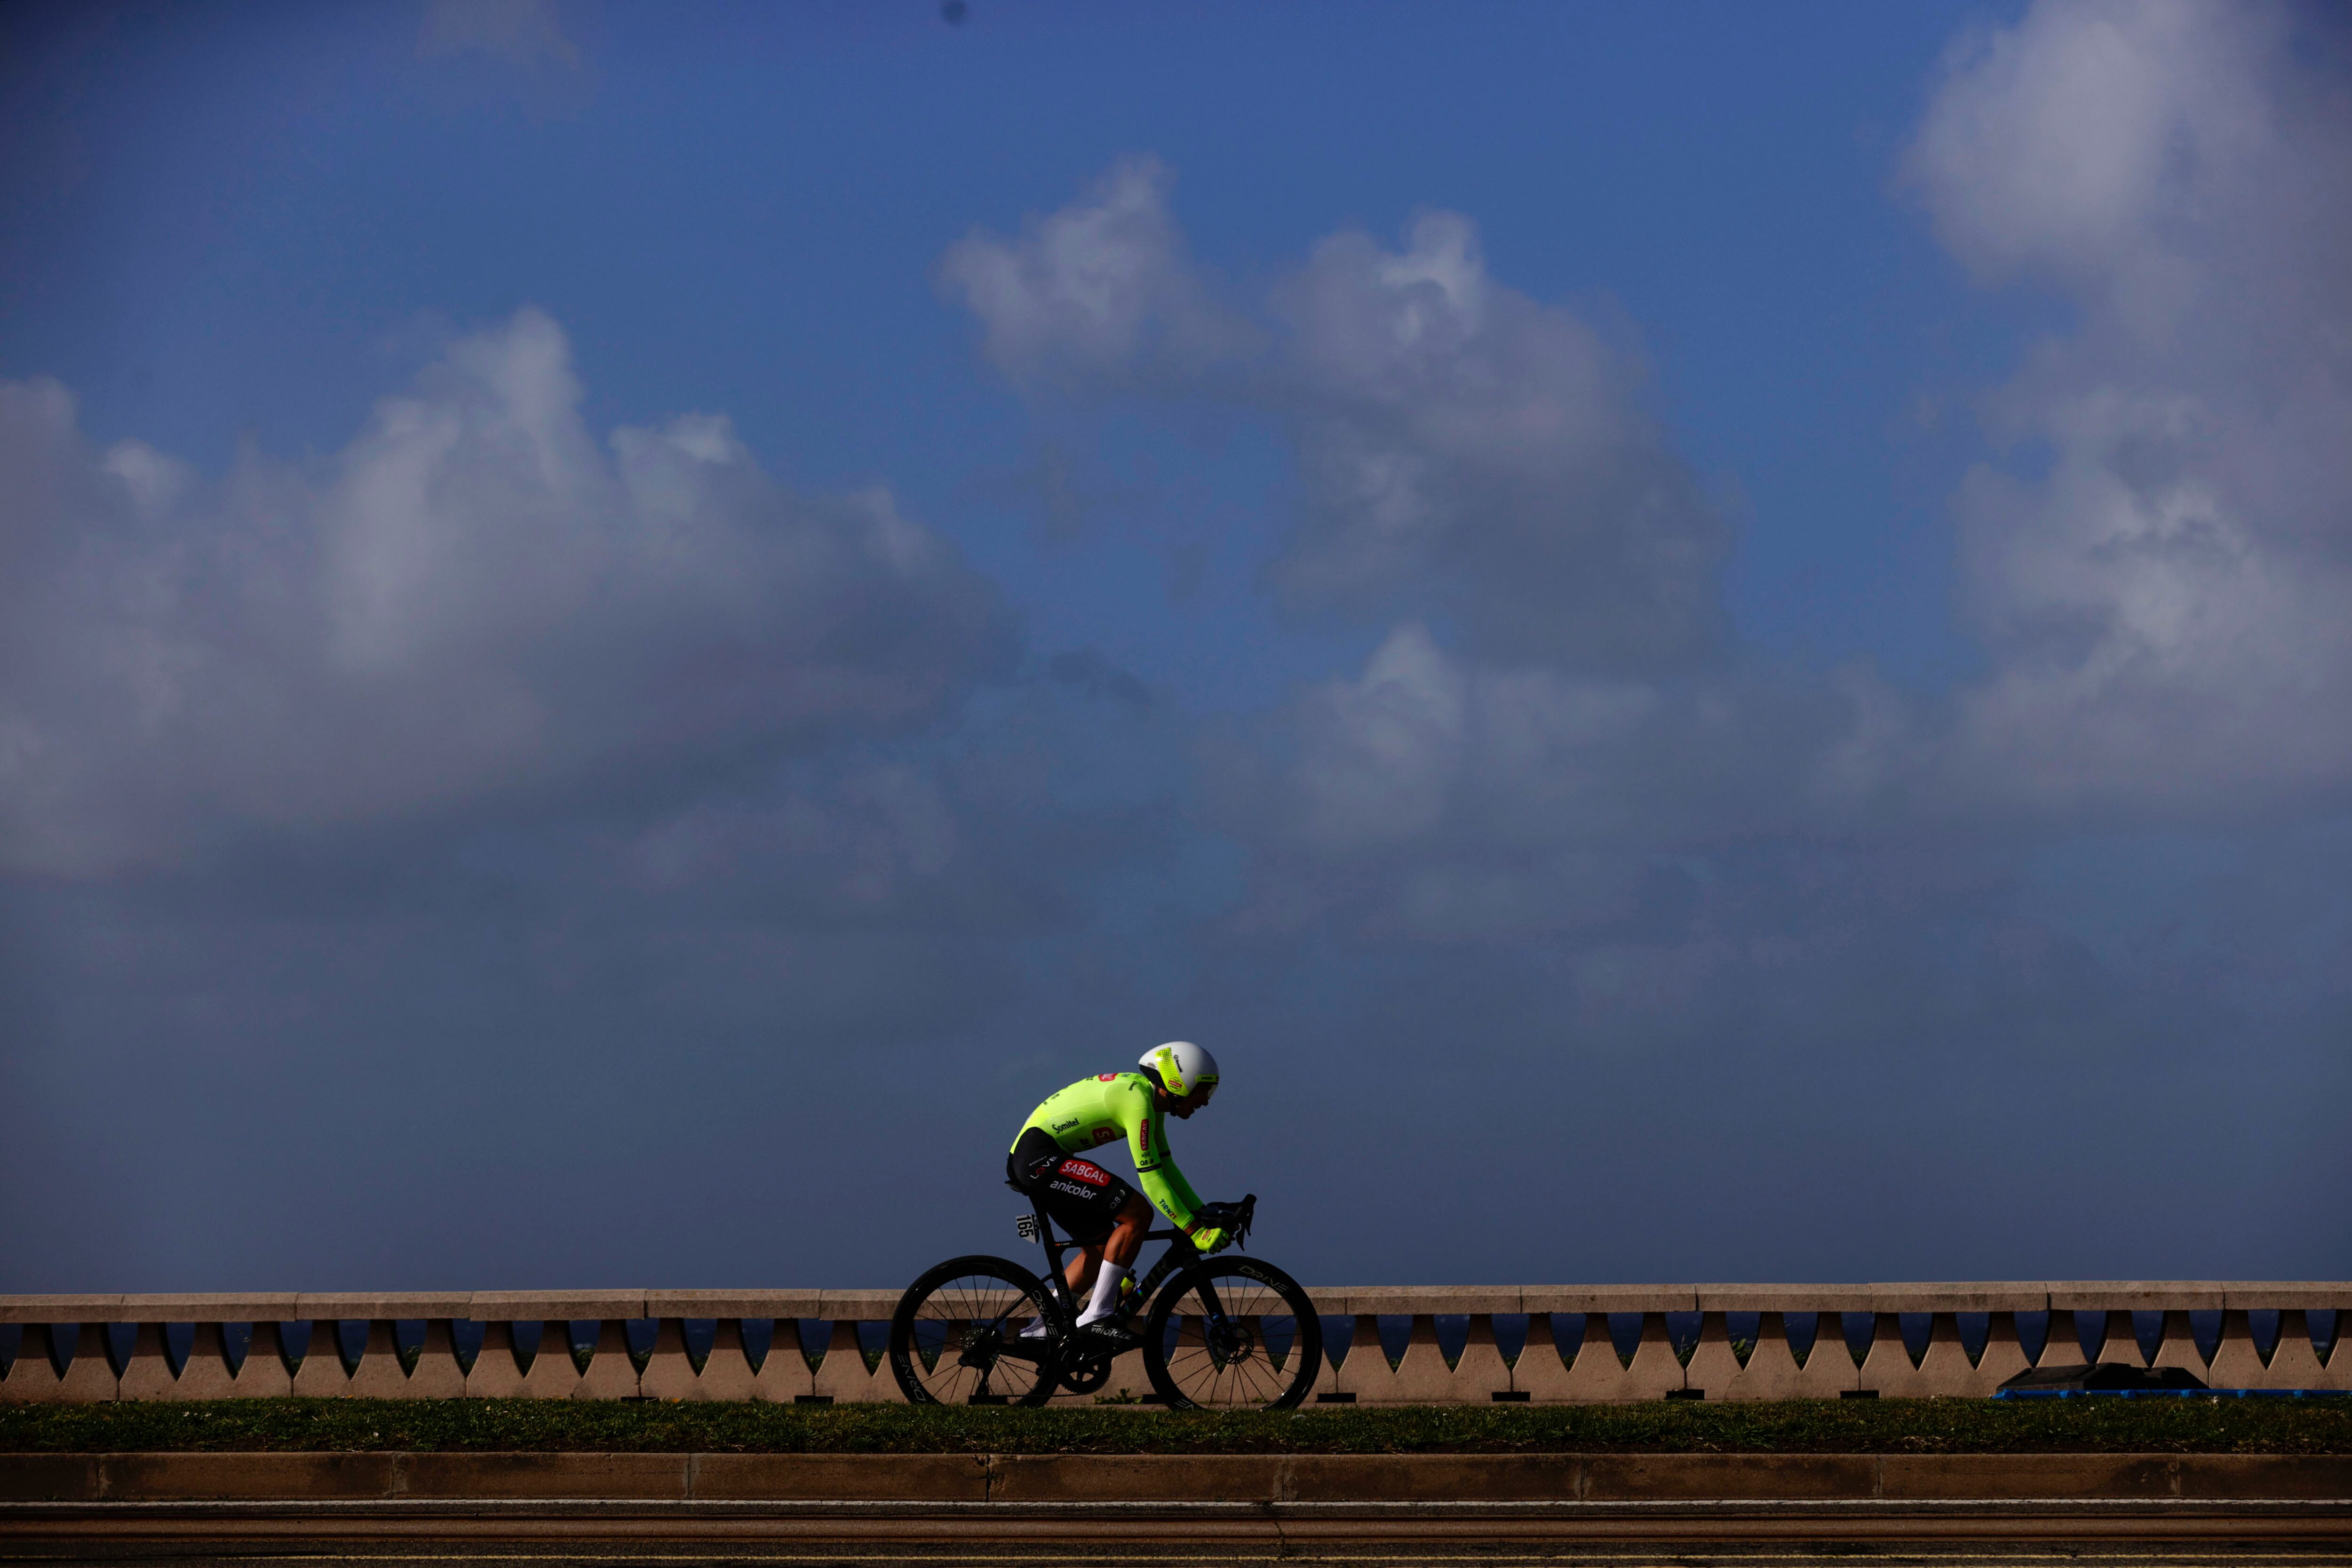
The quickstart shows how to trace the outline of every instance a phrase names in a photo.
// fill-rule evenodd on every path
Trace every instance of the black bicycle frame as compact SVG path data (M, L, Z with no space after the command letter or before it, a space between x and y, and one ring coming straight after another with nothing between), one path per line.
M1130 1315L1146 1310L1154 1293L1171 1274L1199 1259L1201 1256L1183 1231L1171 1227L1146 1232L1143 1241L1166 1240L1172 1242L1145 1276L1139 1280L1132 1305L1124 1310ZM1023 1230L1034 1233L1048 1258L1045 1283L1059 1303L1075 1318L1076 1305L1065 1279L1063 1255L1083 1245L1076 1241L1055 1238L1050 1219L1040 1207L1034 1207ZM1213 1288L1204 1284L1204 1297L1212 1313L1223 1317L1222 1306L1214 1298Z

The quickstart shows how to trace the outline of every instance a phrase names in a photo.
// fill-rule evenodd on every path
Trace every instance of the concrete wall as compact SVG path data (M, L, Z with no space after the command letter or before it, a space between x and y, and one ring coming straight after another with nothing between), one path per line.
M2306 1315L2352 1308L2352 1282L2106 1282L1921 1284L1330 1288L1312 1291L1328 1322L1353 1321L1349 1345L1328 1352L1316 1397L1355 1404L1622 1402L1675 1395L1709 1398L1983 1396L2030 1364L2092 1360L2145 1364L2132 1313L2162 1315L2153 1364L2186 1366L2215 1387L2352 1389L2352 1356L2339 1330L2324 1360ZM21 1346L0 1381L0 1402L266 1396L639 1398L899 1401L887 1364L868 1371L857 1326L887 1323L897 1290L613 1291L0 1296L0 1322L23 1325ZM166 1324L194 1324L194 1343L176 1375L164 1348ZM745 1321L775 1322L772 1348L755 1367L740 1327ZM354 1366L333 1349L338 1323L366 1323L365 1344ZM2191 1332L2190 1312L2219 1313L2219 1340L2209 1363ZM716 1321L714 1342L698 1369L688 1351L687 1323ZM584 1369L562 1351L570 1323L596 1325ZM547 1323L546 1350L526 1358L511 1332L517 1323ZM487 1329L471 1366L461 1363L455 1324L470 1321ZM425 1324L413 1368L397 1352L395 1323ZM2267 1358L2252 1332L2252 1313L2278 1313L2278 1335ZM310 1352L293 1358L280 1324L312 1322ZM243 1365L232 1368L226 1324L253 1325ZM120 1366L105 1351L110 1324L136 1325ZM1986 1320L1980 1354L1973 1361L1959 1329L1962 1314ZM82 1325L69 1360L52 1342L51 1325ZM629 1323L652 1338L642 1371L628 1352ZM1439 1319L1467 1319L1452 1355L1439 1332ZM1669 1332L1669 1318L1697 1331L1685 1360ZM1381 1350L1381 1319L1403 1331L1395 1361ZM1927 1331L1916 1360L1902 1331L1906 1316ZM1524 1317L1526 1336L1515 1362L1503 1353ZM1754 1314L1753 1345L1731 1338ZM1612 1315L1632 1350L1622 1356L1612 1333Z

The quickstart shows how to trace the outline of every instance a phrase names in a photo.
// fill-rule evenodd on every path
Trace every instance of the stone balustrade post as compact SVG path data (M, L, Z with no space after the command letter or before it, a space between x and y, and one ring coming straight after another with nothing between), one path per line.
M1685 1373L1666 1331L1665 1313L1697 1311L1697 1291L1692 1287L1636 1286L1629 1287L1527 1287L1520 1291L1524 1310L1529 1313L1585 1312L1584 1338L1563 1382L1563 1398L1573 1402L1618 1403L1661 1398L1685 1386ZM1619 1362L1607 1318L1610 1313L1640 1314L1641 1330L1630 1362Z
M597 1336L573 1396L577 1398L604 1400L636 1398L640 1393L639 1377L630 1353L626 1332L627 1318L600 1319Z
M871 1402L901 1403L906 1401L885 1358L869 1371L856 1326L862 1321L888 1321L896 1308L897 1292L866 1290L822 1291L820 1317L830 1319L832 1327L825 1352L814 1373L812 1394L837 1404Z
M1487 1402L1493 1402L1496 1395L1514 1392L1510 1366L1505 1362L1496 1334L1493 1312L1473 1312L1469 1317L1464 1348L1454 1367L1457 1389L1456 1398L1475 1404L1483 1389Z
M1885 1397L1988 1397L2006 1380L2025 1369L2021 1350L2015 1356L2014 1313L2041 1310L2049 1299L2046 1289L2029 1283L1886 1283L1871 1287L1875 1326L1872 1342L1857 1375L1857 1386ZM1958 1316L1962 1313L1986 1313L1989 1322L1984 1353L1971 1363L1959 1330ZM1927 1342L1915 1364L1902 1336L1901 1314L1926 1314L1930 1320Z
M457 1352L454 1330L455 1319L436 1315L425 1319L424 1336L415 1363L407 1374L404 1395L412 1398L462 1398L466 1392L466 1372Z
M290 1393L300 1397L341 1397L348 1394L352 1379L342 1359L339 1320L310 1318L310 1336L303 1354L290 1380Z
M2328 1310L2334 1312L2334 1336L2318 1386L2336 1391L2352 1392L2352 1354L2347 1351L2347 1330L2352 1330L2352 1289L2347 1289L2335 1296Z
M1804 1298L1797 1291L1735 1286L1701 1286L1696 1296L1703 1316L1700 1342L1685 1372L1687 1384L1710 1400L1771 1400L1796 1397L1801 1372L1789 1342L1785 1320L1789 1312L1801 1310ZM1755 1312L1758 1318L1756 1338L1746 1362L1741 1364L1730 1342L1727 1318L1733 1312Z
M1839 1398L1862 1387L1861 1374L1845 1335L1843 1313L1875 1311L1876 1294L1865 1288L1823 1286L1789 1289L1791 1295L1806 1298L1815 1317L1814 1334L1796 1380L1796 1398Z
M596 1399L636 1397L638 1378L627 1349L625 1323L644 1317L650 1293L643 1290L478 1291L464 1299L467 1314L487 1324L484 1344L464 1388L468 1396ZM541 1327L539 1347L527 1369L521 1368L510 1324L537 1320ZM573 1321L594 1321L599 1329L584 1372L572 1354L571 1331Z
M352 1397L379 1399L401 1398L405 1392L406 1376L399 1356L395 1320L369 1316L354 1319L365 1324L359 1358L352 1372L346 1393Z
M0 1403L51 1402L60 1398L63 1384L58 1364L64 1354L60 1347L68 1323L29 1322L23 1325L17 1355L0 1379Z
M2138 1370L2145 1370L2147 1363L2138 1341L2135 1311L2121 1310L2108 1310L2105 1315L2105 1326L2097 1360L2101 1363L2118 1363Z
M2060 1297L2054 1291L2052 1297L2053 1305L2048 1310L2043 1343L2035 1362L2036 1370L2085 1363L2081 1344L2078 1321L2074 1308L2055 1305Z
M2264 1387L2266 1369L2253 1337L2248 1309L2225 1307L2222 1310L2214 1357L2208 1369L2209 1386L2227 1388Z
M541 1319L539 1344L517 1390L516 1397L538 1399L570 1399L579 1396L583 1378L572 1338L573 1321L569 1319Z
M194 1322L190 1349L169 1397L184 1400L231 1398L237 1394L236 1371L231 1364L227 1339L228 1322L224 1321L200 1321Z
M1919 1372L1910 1359L1898 1311L1881 1310L1871 1313L1870 1334L1857 1374L1857 1386L1885 1397L1921 1397Z
M1799 1398L1837 1398L1860 1388L1859 1369L1852 1355L1842 1310L1822 1309L1815 1310L1813 1337L1800 1369Z
M1553 1315L1548 1310L1529 1310L1528 1317L1528 1331L1518 1358L1512 1367L1511 1389L1526 1395L1529 1403L1561 1403L1571 1398L1570 1359L1576 1352L1581 1339L1564 1347L1558 1341Z
M2208 1364L2195 1340L2189 1307L2171 1307L2164 1310L2158 1349L2150 1365L2158 1370L2173 1367L2185 1369L2210 1385Z
M46 1295L0 1296L0 1321L24 1326L18 1356L0 1382L0 1403L87 1403L114 1400L119 1395L119 1378L108 1351L107 1331L110 1324L125 1320L122 1295ZM68 1339L74 1347L69 1357L64 1347Z
M285 1348L282 1321L277 1317L251 1320L251 1333L243 1363L237 1370L232 1394L241 1398L289 1396L292 1393L292 1370Z
M2335 1391L2352 1392L2352 1355L2347 1349L2347 1331L2352 1331L2352 1287L2345 1287L2333 1295L2326 1309L2334 1313L2334 1336L2319 1380L2314 1386Z
M338 1386L316 1387L317 1392L352 1397L383 1399L464 1397L467 1378L456 1356L450 1319L469 1315L471 1296L465 1292L366 1293L306 1293L297 1298L296 1315L313 1319L312 1353L295 1375L296 1393L313 1392L303 1384L324 1334L338 1322L364 1322L366 1327L359 1359ZM404 1366L398 1344L397 1321L424 1321L425 1337L413 1369ZM337 1383L323 1363L317 1369L330 1386Z
M299 1298L291 1293L263 1295L205 1293L124 1297L121 1300L126 1315L135 1313L141 1322L121 1376L119 1396L125 1399L197 1400L285 1394L291 1390L282 1357L277 1359L274 1375L270 1363L278 1344L277 1320L295 1315ZM249 1383L230 1363L226 1330L235 1321L253 1324L255 1344L267 1346ZM175 1375L164 1350L169 1324L188 1323L192 1331L187 1359Z
M1393 1376L1380 1334L1376 1313L1352 1311L1352 1291L1332 1291L1325 1294L1349 1303L1351 1327L1349 1347L1334 1372L1331 1391L1348 1402L1362 1404L1389 1403Z
M175 1379L168 1362L164 1339L165 1324L142 1320L135 1324L131 1345L121 1372L117 1398L128 1401L166 1400L173 1397Z
M700 1373L694 1367L685 1336L687 1320L666 1316L656 1319L656 1336L647 1359L639 1374L640 1396L656 1400L673 1401L712 1397L703 1387ZM745 1384L749 1382L747 1363Z
M2210 1386L2268 1389L2326 1388L2342 1386L2319 1362L2310 1337L2307 1310L2332 1307L2341 1299L2346 1287L2285 1282L2224 1285L2221 1341L2206 1378ZM2278 1337L2270 1358L2263 1360L2252 1332L2251 1312L2273 1309L2280 1313Z
M1390 1402L1410 1404L1454 1403L1452 1370L1444 1357L1436 1334L1433 1316L1426 1313L1410 1314L1406 1342L1390 1380L1388 1394Z
M2085 1279L2082 1281L2057 1281L2051 1285L2051 1339L2042 1353L2042 1366L2061 1366L2084 1358L2077 1354L2076 1311L2095 1311L2103 1321L2099 1348L2087 1358L2103 1366L2186 1366L2201 1377L2205 1364L2188 1331L2189 1311L2207 1311L2223 1304L2220 1285L2163 1279ZM2158 1347L2155 1362L2140 1353L2140 1337L2132 1311L2162 1311L2167 1342Z
M478 1320L483 1321L484 1338L467 1376L465 1396L472 1398L520 1398L525 1368L515 1333L517 1319Z
M1729 1389L1738 1382L1744 1370L1732 1343L1726 1312L1702 1310L1700 1331L1690 1359L1684 1366L1685 1388L1701 1397L1718 1400L1729 1397Z
M2281 1307L2277 1342L2266 1368L2269 1387L2294 1389L2315 1389L2326 1386L2326 1370L2318 1359L2311 1335L2306 1310L2295 1307Z
M1979 1387L1989 1395L2008 1380L2032 1369L2025 1356L2017 1326L2015 1310L1995 1310L1989 1315L1986 1342L1977 1363Z
M801 1320L821 1316L821 1291L810 1290L784 1297L772 1309L775 1313L770 1347L755 1373L753 1397L777 1403L797 1403L815 1396L814 1371L803 1348Z
M1625 1366L1625 1383L1619 1397L1630 1400L1662 1398L1670 1392L1679 1392L1686 1386L1682 1366L1670 1337L1664 1311L1646 1311L1641 1314L1641 1328L1633 1355Z
M2078 1321L2075 1314L2095 1315L2101 1341L2087 1356L2073 1353L2075 1341L2069 1337L2065 1353L2053 1362L2047 1348L2041 1364L2056 1365L2086 1360L2095 1364L2119 1364L2141 1371L2150 1364L2138 1345L2134 1313L2183 1307L2182 1286L2178 1282L2136 1281L2053 1282L2048 1288L2051 1313L2052 1343Z
M756 1292L696 1290L649 1292L645 1315L659 1321L653 1350L640 1378L641 1394L653 1399L735 1400L759 1396L758 1380L742 1339L741 1319L773 1316L772 1294L764 1302ZM685 1344L684 1325L687 1319L713 1319L713 1343L701 1369L694 1369ZM793 1394L808 1391L796 1386Z
M866 1364L866 1346L858 1338L857 1319L830 1319L830 1332L825 1337L825 1354L816 1361L816 1373L811 1385L815 1397L841 1406L873 1400L874 1373Z
M1381 1351L1375 1319L1381 1314L1409 1318L1406 1347L1393 1369L1388 1368L1382 1353L1380 1367L1366 1366L1359 1381L1340 1380L1339 1386L1356 1394L1359 1404L1486 1403L1512 1388L1511 1375L1493 1338L1492 1314L1519 1310L1519 1291L1509 1288L1393 1288L1386 1290L1351 1289L1344 1293L1349 1310L1357 1315L1359 1346L1367 1340L1374 1352ZM1441 1313L1462 1313L1471 1318L1460 1360L1448 1363L1436 1332L1435 1317ZM1351 1349L1347 1364L1355 1363L1356 1351Z

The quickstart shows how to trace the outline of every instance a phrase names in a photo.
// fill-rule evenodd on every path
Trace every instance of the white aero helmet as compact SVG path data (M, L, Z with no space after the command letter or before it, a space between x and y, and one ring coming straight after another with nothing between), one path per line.
M1202 1047L1187 1041L1175 1041L1158 1046L1143 1053L1138 1065L1158 1080L1172 1097L1181 1098L1196 1088L1207 1084L1213 1092L1220 1074L1214 1058Z

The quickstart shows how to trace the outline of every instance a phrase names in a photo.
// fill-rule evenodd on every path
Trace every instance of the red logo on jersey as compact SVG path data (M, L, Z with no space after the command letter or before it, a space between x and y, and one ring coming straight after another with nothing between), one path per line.
M1114 1127L1102 1127L1096 1129L1092 1135L1094 1142L1098 1145L1118 1141L1119 1131Z
M1115 1081L1119 1075L1116 1073L1105 1073L1097 1075L1097 1081L1110 1082Z
M1081 1160L1070 1159L1064 1162L1058 1173L1099 1187L1106 1187L1111 1179L1108 1173L1096 1165Z

